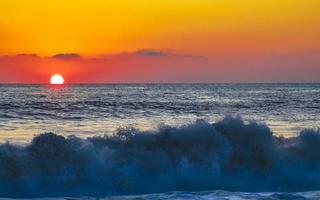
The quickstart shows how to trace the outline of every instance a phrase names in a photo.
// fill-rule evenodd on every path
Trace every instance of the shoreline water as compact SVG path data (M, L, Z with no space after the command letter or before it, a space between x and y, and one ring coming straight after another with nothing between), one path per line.
M274 199L285 197L303 199L306 194L295 194L299 191L315 190L312 194L318 197L320 188L320 158L318 153L320 145L320 84L233 84L145 85L92 85L52 87L42 85L25 87L20 85L10 86L0 86L0 140L4 142L0 143L0 196L20 198L49 197L100 197L119 195L150 194L137 198L157 199L173 197L177 199L182 196L187 198L212 199L225 194L227 199L234 195L238 198L264 198L261 192L272 191L269 198ZM220 189L228 191L250 191L250 193L218 193ZM198 191L212 191L206 195ZM167 191L187 191L169 193Z
M76 197L52 197L30 198L23 198L26 200L40 200L38 199L47 200L98 200L96 199L103 200L161 200L165 199L176 200L186 199L211 200L222 200L220 199L229 200L235 200L233 199L242 200L249 200L247 199L262 200L270 199L274 200L293 199L305 200L304 199L312 200L316 200L320 198L320 191L293 192L261 192L257 193L251 192L235 192L219 190L217 191L203 191L199 192L181 191L173 191L162 193L158 193L135 195L123 195L100 197L92 197L88 196ZM2 200L18 200L22 198L0 198Z
M33 138L32 142L26 146L19 146L8 143L0 145L0 197L24 197L77 196L101 196L158 193L170 191L199 191L223 189L228 191L249 191L257 193L266 191L289 192L294 192L320 189L320 158L318 153L320 149L320 130L303 130L295 140L290 140L274 136L266 125L254 122L246 123L239 118L227 117L220 121L212 124L202 121L180 127L163 127L157 131L145 132L134 129L119 130L115 135L82 139L75 136L65 137L50 133L39 135Z

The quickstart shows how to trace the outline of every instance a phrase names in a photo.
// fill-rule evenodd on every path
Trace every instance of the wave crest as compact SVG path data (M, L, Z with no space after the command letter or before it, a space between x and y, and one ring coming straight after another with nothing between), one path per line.
M160 192L177 190L182 191L217 190L221 189L235 191L296 191L320 189L320 130L303 130L298 137L289 139L276 137L266 125L253 122L245 123L241 118L227 117L220 121L212 124L205 121L200 121L180 127L162 127L155 131L144 132L134 129L123 129L110 136L81 139L75 136L63 137L50 132L35 137L29 145L23 147L7 143L0 145L0 196L15 197L60 196L102 196L114 194L130 194Z

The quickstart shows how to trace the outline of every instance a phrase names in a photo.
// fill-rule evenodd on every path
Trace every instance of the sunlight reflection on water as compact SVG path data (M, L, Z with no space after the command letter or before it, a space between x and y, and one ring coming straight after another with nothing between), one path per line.
M239 115L246 120L256 120L267 124L277 135L294 136L301 130L305 128L315 128L320 127L320 84L161 84L145 85L141 84L123 85L70 85L60 86L38 85L0 85L0 141L8 140L25 142L29 140L36 134L47 132L53 132L65 135L74 134L81 137L86 137L96 135L111 134L120 127L133 127L143 130L155 129L161 124L177 126L192 122L198 119L203 119L214 122L226 115Z

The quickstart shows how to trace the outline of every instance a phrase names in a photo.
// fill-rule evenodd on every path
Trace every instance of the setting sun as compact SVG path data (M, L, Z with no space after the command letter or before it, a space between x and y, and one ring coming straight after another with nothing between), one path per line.
M55 74L54 76L53 74L50 80L51 85L52 84L59 85L64 84L64 80L62 76L59 74Z

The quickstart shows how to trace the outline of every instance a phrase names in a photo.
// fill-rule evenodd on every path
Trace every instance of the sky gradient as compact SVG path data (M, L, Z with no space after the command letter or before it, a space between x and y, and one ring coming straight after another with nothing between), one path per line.
M67 83L152 82L320 82L320 27L319 0L183 0L163 0L159 1L147 0L93 0L89 1L79 0L1 0L0 8L0 83L47 83L53 73L63 74Z

